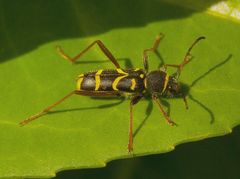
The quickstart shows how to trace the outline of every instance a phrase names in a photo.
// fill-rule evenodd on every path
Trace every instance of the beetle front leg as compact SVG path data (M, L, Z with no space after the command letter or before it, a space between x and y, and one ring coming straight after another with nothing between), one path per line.
M186 110L188 110L189 106L188 108L188 104L186 96L182 96L185 106Z
M152 95L152 99L157 103L155 104L158 104L160 110L163 114L168 123L173 126L173 125L177 125L174 121L173 122L164 110L162 105L161 104L157 95Z

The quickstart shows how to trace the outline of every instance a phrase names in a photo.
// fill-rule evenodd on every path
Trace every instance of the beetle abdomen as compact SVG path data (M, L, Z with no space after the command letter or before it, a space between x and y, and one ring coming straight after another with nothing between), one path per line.
M132 92L141 92L145 89L143 80L144 82L145 75L143 71L144 70L139 69L129 70L115 69L117 70L100 70L79 75L79 77L77 81L77 90L82 91L109 91Z

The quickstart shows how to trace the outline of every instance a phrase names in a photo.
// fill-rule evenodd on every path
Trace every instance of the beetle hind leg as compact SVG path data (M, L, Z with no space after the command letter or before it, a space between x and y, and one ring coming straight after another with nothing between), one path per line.
M74 63L85 53L92 47L96 44L98 45L101 50L115 66L116 68L120 68L120 66L116 59L112 54L107 48L102 41L98 40L97 40L93 42L83 50L77 55L76 56L72 58L65 53L61 47L62 46L58 46L56 47L59 54L65 59L73 63Z

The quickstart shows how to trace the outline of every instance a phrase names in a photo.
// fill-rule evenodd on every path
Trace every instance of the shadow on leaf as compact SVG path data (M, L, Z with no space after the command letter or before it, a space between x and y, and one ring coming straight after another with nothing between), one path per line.
M7 0L2 0L0 4L0 62L3 62L24 54L37 48L41 45L50 42L58 40L74 38L81 38L100 34L119 28L142 27L153 22L166 20L183 18L191 15L196 12L196 11L161 1L151 0L142 0L136 1L120 0L110 1L104 0L100 1L96 0L91 1L77 0L63 0L60 2L57 0L48 1L38 0L34 1L28 0L13 3ZM213 4L221 0L209 0L199 7L198 11L203 11Z

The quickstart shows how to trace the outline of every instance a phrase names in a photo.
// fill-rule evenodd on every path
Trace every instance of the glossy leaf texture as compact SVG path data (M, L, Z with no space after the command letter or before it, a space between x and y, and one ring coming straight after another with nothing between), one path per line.
M233 127L240 124L239 110L240 100L239 66L240 62L240 25L234 22L209 15L204 12L205 7L197 11L160 1L153 0L149 1L54 1L29 1L12 3L5 1L0 1L0 85L1 89L0 102L0 177L47 177L54 176L57 171L76 168L83 168L104 167L108 161L116 159L167 152L173 150L176 145L183 143L226 134L231 132ZM75 88L75 79L81 73L98 69L110 69L115 68L106 58L96 46L91 50L75 65L61 58L57 53L55 48L58 44L71 56L78 54L81 50L96 39L102 40L118 60L123 68L137 67L142 68L142 54L143 50L152 46L156 35L161 31L165 36L161 43L157 54L151 54L149 60L151 70L157 69L163 64L180 64L187 50L194 40L200 36L205 36L206 40L200 42L192 51L193 59L184 69L180 79L183 84L184 92L188 94L189 111L185 109L182 99L162 99L161 101L171 117L178 125L173 127L167 124L161 112L148 97L134 107L133 115L134 137L134 151L131 156L127 151L129 116L129 99L96 99L80 96L74 96L55 108L52 112L44 116L24 127L19 127L19 122L31 115L35 114L64 96ZM169 74L175 71L169 69Z

